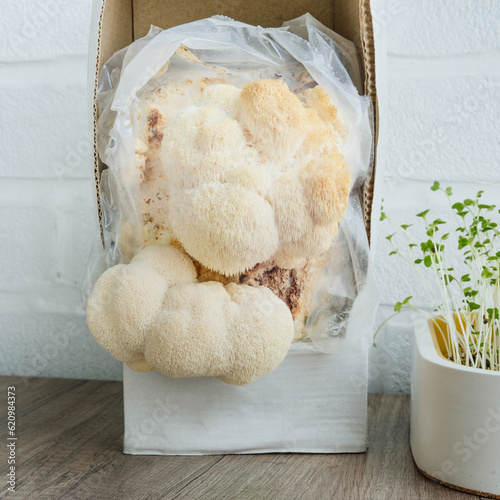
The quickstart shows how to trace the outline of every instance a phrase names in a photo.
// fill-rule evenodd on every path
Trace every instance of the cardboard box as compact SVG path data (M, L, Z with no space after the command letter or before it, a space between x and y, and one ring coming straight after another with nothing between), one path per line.
M251 385L242 387L230 386L215 378L172 379L155 372L138 374L124 366L125 453L140 454L196 454L294 452L364 452L367 447L367 382L368 348L372 325L366 325L346 334L346 339L339 342L334 354L316 352L310 343L294 344L286 358L276 371ZM364 89L358 89L372 99L375 112L375 146L378 139L378 125L373 34L369 0L297 0L291 3L287 0L256 0L252 2L209 0L188 0L181 2L154 0L99 0L94 2L90 64L93 81L93 103L94 145L96 141L97 108L95 99L99 72L105 61L115 52L147 33L151 24L166 28L218 14L225 15L244 22L266 26L281 26L283 22L308 12L324 24L355 43L364 69ZM364 191L364 213L366 229L369 236L374 180L374 174L366 183ZM100 221L102 217L99 192L101 166L95 145L94 152L97 201Z

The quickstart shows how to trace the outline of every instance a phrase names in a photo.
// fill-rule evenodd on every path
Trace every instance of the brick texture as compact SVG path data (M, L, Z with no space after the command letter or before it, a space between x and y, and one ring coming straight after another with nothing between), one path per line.
M0 100L2 107L0 138L2 149L0 176L0 243L4 257L0 263L0 373L5 374L120 379L122 367L94 342L86 327L80 296L81 279L97 232L92 187L92 166L88 131L86 75L91 0L50 0L46 2L6 0L4 13L0 18ZM415 213L430 207L439 217L446 217L446 205L428 191L433 179L452 185L458 198L472 195L483 187L495 201L500 197L500 170L496 156L498 144L500 33L500 3L495 0L442 0L386 0L384 8L374 11L376 44L386 36L388 59L388 113L380 118L388 122L385 175L382 183L385 209L401 222L412 222ZM380 392L409 392L411 317L401 315L384 326L370 355L370 390ZM433 307L404 263L386 255L390 249L384 237L393 230L375 217L373 223L376 240L375 269L382 295L379 323L391 313L394 302L412 294L421 306ZM380 82L386 75L377 74Z
M387 27L388 51L391 54L426 57L458 55L495 51L500 49L500 3L495 0L482 0L478 2L474 0L442 0L437 2L433 0L386 0L385 11L378 16L378 25Z
M36 60L45 60L70 54L86 55L88 48L91 9L93 0L48 0L41 2L34 0L4 0L2 14L0 18L0 62L12 62Z
M450 214L446 200L429 189L435 179L453 188L455 201L474 196L478 190L485 190L485 201L498 204L500 193L500 171L497 158L498 142L499 84L498 62L500 55L500 4L494 1L474 2L465 0L436 2L421 0L415 2L394 0L387 2L378 17L377 30L385 29L388 57L388 100L386 152L383 186L384 210L400 223L416 223L415 232L421 240L424 236L415 214L430 208L432 216L450 220ZM370 351L370 371L377 375L370 378L370 390L377 392L410 392L412 316L407 314L393 319L381 329L376 347ZM416 305L431 310L439 305L425 294L414 272L399 257L387 255L392 249L384 237L394 232L390 224L374 220L373 225L378 236L374 258L382 301L378 320L379 324L392 313L394 303L412 295ZM460 269L462 258L449 241L451 266ZM403 247L405 243L395 237L398 248Z

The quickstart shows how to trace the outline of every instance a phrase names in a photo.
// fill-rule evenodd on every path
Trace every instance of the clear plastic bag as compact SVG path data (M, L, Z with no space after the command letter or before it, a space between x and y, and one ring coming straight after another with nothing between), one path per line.
M295 321L300 323L297 339L309 339L322 351L338 350L339 345L360 345L355 330L366 331L365 325L372 322L378 296L370 272L369 248L363 221L362 200L363 186L372 166L373 158L372 109L369 97L359 95L356 86L360 87L360 69L353 44L331 31L307 14L284 24L283 28L268 28L256 27L218 16L175 27L164 31L153 26L148 34L117 53L105 64L101 72L97 96L100 115L98 126L98 147L100 158L106 167L102 172L100 186L103 211L104 249L96 244L84 285L84 298L88 297L96 280L105 268L120 263L126 263L145 246L155 243L171 243L175 238L163 222L166 200L159 195L168 191L168 180L154 174L150 180L146 164L141 169L141 135L146 127L151 135L162 133L153 116L147 113L144 102L151 104L156 89L176 89L186 95L176 100L180 110L190 105L192 88L186 85L186 81L229 84L241 89L250 82L262 79L281 79L295 94L318 85L325 90L339 112L345 132L339 148L352 177L352 187L346 212L339 225L338 236L317 270L310 296L306 298L300 317ZM145 203L149 198L151 211L146 212ZM350 337L346 343L338 337Z

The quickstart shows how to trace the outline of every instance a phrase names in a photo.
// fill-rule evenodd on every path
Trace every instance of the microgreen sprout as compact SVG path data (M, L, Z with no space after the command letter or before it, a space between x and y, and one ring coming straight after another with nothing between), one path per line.
M448 334L445 338L445 346L450 360L459 364L477 368L500 371L500 252L499 248L500 232L497 221L492 218L500 213L494 205L481 202L483 191L479 191L474 199L466 199L462 202L451 203L452 187L442 188L439 182L435 181L430 190L442 192L447 198L455 220L455 231L446 229L451 225L438 218L433 220L428 209L416 215L425 226L425 239L417 242L409 230L413 225L397 223L382 210L380 221L389 221L397 230L386 237L391 247L390 255L396 255L412 267L424 291L437 306L432 314L412 304L413 297L408 297L394 305L394 313L381 324L375 335L387 321L404 310L413 309L434 320L439 316L446 324ZM468 271L460 277L451 264L448 247L454 239ZM400 251L394 240L397 233L404 235L405 249ZM433 278L429 280L425 268L431 269Z

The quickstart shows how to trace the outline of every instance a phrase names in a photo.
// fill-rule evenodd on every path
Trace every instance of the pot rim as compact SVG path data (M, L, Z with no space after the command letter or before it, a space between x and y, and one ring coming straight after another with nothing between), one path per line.
M480 368L476 368L458 364L445 358L440 351L437 339L435 333L429 324L431 320L421 316L414 321L414 332L418 353L422 358L431 363L441 366L446 369L468 372L472 374L494 377L500 377L500 371L487 370Z

